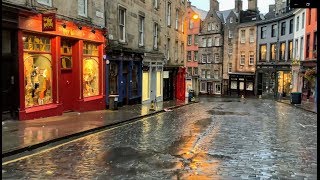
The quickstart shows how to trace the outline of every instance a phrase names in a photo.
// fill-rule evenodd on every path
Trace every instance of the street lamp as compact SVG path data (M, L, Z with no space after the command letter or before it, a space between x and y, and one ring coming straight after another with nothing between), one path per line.
M197 20L199 17L199 15L197 14L195 14L191 17L195 20Z

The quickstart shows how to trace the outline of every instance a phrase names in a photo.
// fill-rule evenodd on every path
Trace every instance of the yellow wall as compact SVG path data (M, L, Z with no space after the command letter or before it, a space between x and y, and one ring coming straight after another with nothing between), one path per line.
M156 96L158 97L162 95L162 84L161 71L157 71L157 83Z
M149 86L149 72L143 72L142 82L143 80L142 89L142 101L148 100L150 98L149 91L150 93Z

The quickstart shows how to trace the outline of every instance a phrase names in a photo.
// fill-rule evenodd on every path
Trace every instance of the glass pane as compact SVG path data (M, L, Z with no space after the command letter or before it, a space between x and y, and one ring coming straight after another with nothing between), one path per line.
M11 53L11 33L10 31L2 30L2 54Z
M23 37L24 45L24 50L33 51L50 52L50 47L51 47L50 43L50 39L46 37L42 37L31 35L26 35Z
M94 96L99 95L99 73L98 58L87 58L83 60L83 96L86 97Z
M61 68L64 69L71 69L72 67L72 57L68 56L62 56L61 59Z
M24 62L25 90L25 106L28 107L47 104L52 103L52 74L51 55L47 54L45 55L24 53Z

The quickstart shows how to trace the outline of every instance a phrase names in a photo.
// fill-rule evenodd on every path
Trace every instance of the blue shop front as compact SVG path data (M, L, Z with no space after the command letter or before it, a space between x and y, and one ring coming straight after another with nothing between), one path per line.
M118 106L137 104L141 103L142 78L141 71L142 73L142 61L143 53L126 52L122 51L117 52L117 51L109 52L107 57L106 76L107 76L106 81L106 100L107 108L109 108L109 95L119 95L118 100Z

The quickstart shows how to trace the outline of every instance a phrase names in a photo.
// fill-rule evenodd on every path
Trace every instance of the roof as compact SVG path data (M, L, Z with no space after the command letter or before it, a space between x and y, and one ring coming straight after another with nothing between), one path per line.
M206 17L208 12L204 10L200 9L195 6L192 5L191 7L193 11L199 15L201 20L204 20Z
M218 11L217 14L219 17L223 22L224 23L228 21L226 20L228 16L229 16L232 11L236 14L237 17L240 15L233 10L235 9L228 9L230 10Z

